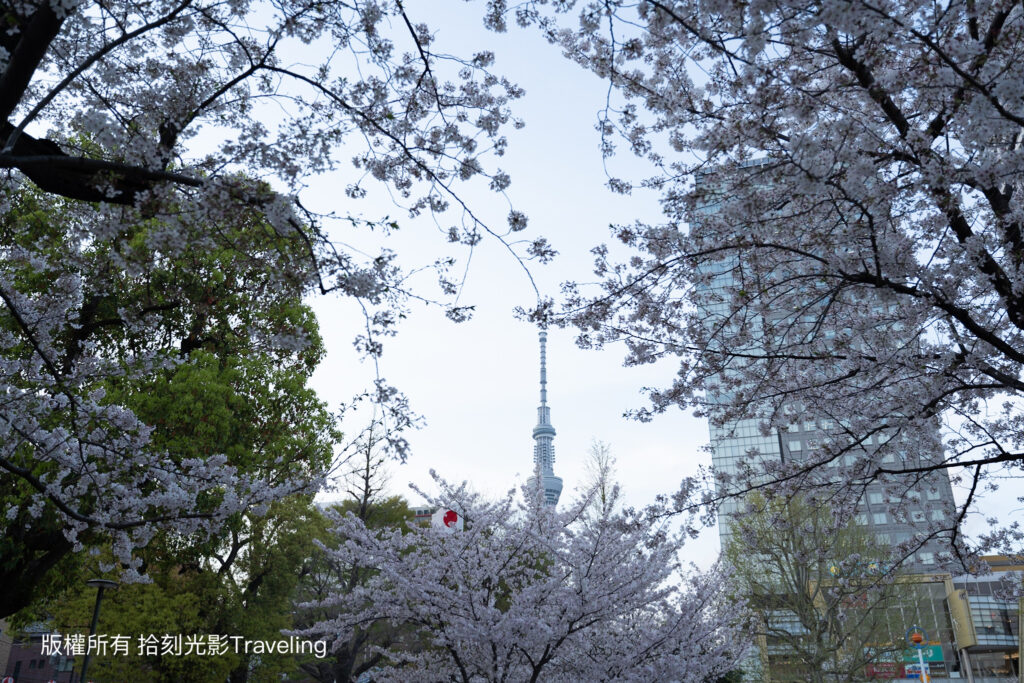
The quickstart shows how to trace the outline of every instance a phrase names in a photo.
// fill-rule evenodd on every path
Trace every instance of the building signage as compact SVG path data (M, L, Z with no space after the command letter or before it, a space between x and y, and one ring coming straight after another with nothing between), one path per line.
M907 663L905 666L905 677L909 679L917 680L921 679L921 670L920 672L921 665L918 663ZM927 662L924 666L924 672L927 677L926 680L930 680L931 675L930 666Z
M935 644L930 644L921 648L921 653L925 661L934 662L939 662L943 661L943 657L941 645ZM906 662L918 662L918 649L904 650L903 659Z
M868 678L875 678L888 680L904 678L904 665L901 663L885 661L879 661L867 664L865 673Z

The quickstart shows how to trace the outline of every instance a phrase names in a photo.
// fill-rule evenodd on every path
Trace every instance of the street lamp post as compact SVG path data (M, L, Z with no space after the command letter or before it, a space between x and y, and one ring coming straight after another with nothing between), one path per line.
M103 593L105 589L109 589L117 588L119 584L115 581L104 579L91 579L86 582L88 586L97 588L97 593L92 620L89 633L90 636L95 635L98 624L98 620ZM86 650L79 679L80 683L85 683L90 659L90 653L87 642Z
M925 665L923 657L923 648L925 644L925 631L919 627L914 626L907 630L907 640L909 644L917 650L919 665L919 680L923 683L928 683L931 679L929 675L925 672Z

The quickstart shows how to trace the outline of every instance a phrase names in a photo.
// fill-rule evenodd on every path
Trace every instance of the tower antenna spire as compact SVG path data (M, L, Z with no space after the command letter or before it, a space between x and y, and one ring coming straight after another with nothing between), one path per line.
M556 433L550 421L550 409L547 404L547 376L546 353L547 333L546 328L542 328L539 333L540 349L540 405L538 409L538 422L533 431L534 444L534 462L540 471L546 504L552 506L556 505L559 499L562 488L562 479L554 475L553 469L554 455L553 439Z

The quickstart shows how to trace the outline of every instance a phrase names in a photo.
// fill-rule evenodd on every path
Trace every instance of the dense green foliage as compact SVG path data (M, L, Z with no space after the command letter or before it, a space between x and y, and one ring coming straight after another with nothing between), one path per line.
M50 282L29 262L48 260L70 250L84 289L60 340L61 362L70 366L86 347L98 358L95 373L75 379L102 402L127 408L149 429L147 446L175 462L201 462L222 453L229 468L272 485L315 480L330 464L339 435L332 416L307 383L324 352L312 311L301 302L302 288L266 267L271 255L301 260L297 244L283 239L255 216L223 231L221 248L160 245L161 224L143 221L132 233L122 232L82 243L68 226L86 218L68 215L67 207L30 192L17 195L10 211L0 218L0 238L22 252L20 290L44 293ZM74 591L90 561L74 556L52 501L38 511L38 498L23 477L2 475L0 482L6 525L0 539L0 582L6 586L1 613L11 613L35 600L36 608L64 590ZM279 517L258 518L263 509L232 515L214 534L182 534L155 530L145 550L136 554L140 569L156 578L174 569L184 576L212 571L234 576L241 549L254 546L259 535L282 533L280 515L299 504L295 500L274 505ZM213 508L234 493L212 483L198 498L196 515ZM34 454L26 443L21 464L39 478L55 466ZM111 547L99 529L88 529L79 534L79 541L108 555ZM73 404L50 415L54 424L79 419ZM8 308L0 312L0 330L15 333L17 324ZM184 588L165 577L161 587L171 597ZM28 352L27 343L4 348L8 357ZM114 473L105 490L116 490L118 479ZM84 511L103 502L82 500ZM33 378L25 377L24 388L31 391ZM102 568L117 576L111 561ZM241 573L260 574L254 566Z
M154 583L125 585L104 595L98 633L129 635L129 654L94 657L89 673L97 680L163 683L180 680L281 681L281 676L295 673L300 660L289 653L255 655L229 641L225 654L175 653L147 654L139 650L140 639L153 635L162 643L164 635L206 638L210 635L238 637L250 642L283 640L282 630L293 627L293 597L300 581L310 570L310 559L315 553L314 539L324 537L325 525L318 509L306 498L299 497L275 504L265 516L247 515L215 549L185 548L194 558L190 564L176 564L175 555L184 551L165 542L158 542L144 554L155 559L149 570ZM61 633L87 632L96 592L81 583L46 605L50 624ZM100 569L96 557L85 562L92 572Z

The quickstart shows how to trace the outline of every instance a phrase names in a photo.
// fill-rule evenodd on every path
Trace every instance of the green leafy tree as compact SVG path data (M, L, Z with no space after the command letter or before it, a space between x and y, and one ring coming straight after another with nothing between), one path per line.
M156 640L147 641L159 648L164 644L164 636L173 637L207 633L209 622L205 611L222 597L217 591L199 590L199 582L190 576L169 572L152 574L153 583L121 585L117 590L105 591L96 632L108 637L107 654L99 653L92 655L89 671L90 678L100 681L130 681L142 683L158 683L176 680L225 680L231 671L239 665L239 658L231 652L222 657L210 657L195 653L144 654L143 645L151 636ZM64 636L88 633L96 592L80 583L48 605L49 623ZM126 637L127 653L115 653L110 643L113 636ZM95 570L98 564L94 557L82 563L85 570ZM76 670L80 671L82 657L76 657Z
M746 514L736 515L724 553L727 565L731 566L738 593L750 606L752 630L762 644L762 663L767 662L770 681L852 682L864 680L866 666L896 654L887 607L896 604L903 589L881 560L889 555L869 534L850 520L834 515L825 501L750 495Z
M304 268L300 245L277 234L255 211L221 227L220 248L207 243L166 245L165 222L150 219L84 242L65 223L100 218L101 209L67 205L28 190L9 195L11 209L0 218L0 239L5 245L4 273L20 297L41 297L71 276L81 289L82 310L63 321L44 317L35 322L36 335L48 334L50 375L57 371L58 380L25 372L4 375L14 402L46 402L35 421L8 419L12 437L3 444L9 455L0 483L4 511L0 518L0 615L12 614L47 592L60 592L71 572L69 555L77 547L108 544L129 578L160 559L131 555L132 547L155 547L153 538L162 534L169 563L193 565L241 527L244 511L309 486L327 469L337 437L333 419L306 383L324 352L312 312L300 302L304 287L266 264L284 259ZM36 338L22 333L28 321L12 305L0 310L0 330L5 336L0 355L15 368ZM145 516L163 510L172 518L184 498L193 509L170 534L148 524L116 522L145 508ZM203 545L193 534L214 518L222 520ZM99 461L89 454L96 448L123 456ZM82 468L63 462L79 451ZM63 257L61 269L40 267ZM65 273L70 253L75 273ZM86 429L89 438L70 437Z
M172 259L152 245L162 226L154 221L90 246L81 256L92 309L81 327L69 329L64 342L67 355L83 344L98 349L109 364L131 368L147 358L148 372L100 373L92 384L104 404L125 407L150 428L146 445L175 463L211 463L286 491L297 481L313 481L329 466L339 434L329 413L307 382L324 352L312 312L301 303L302 288L267 269L263 262L271 253L295 248L254 216L241 231L224 230L233 247L184 249ZM5 478L0 482L12 495L4 499L24 526L3 537L1 572L14 577L14 590L4 595L7 611L34 601L18 618L47 618L63 634L87 629L94 594L83 585L91 576L147 573L153 584L124 586L109 597L99 631L130 636L134 650L138 636L226 634L253 640L278 640L282 629L290 626L290 596L312 543L309 496L291 497L272 503L267 511L240 500L240 511L224 517L217 533L196 534L153 530L144 550L135 553L134 564L117 566L124 553L87 530L78 538L99 554L86 558L72 553L57 516L48 509L34 519L29 509L34 499L21 478ZM115 680L200 680L215 675L235 681L274 679L294 666L293 658L272 655L259 658L231 652L222 657L162 655L97 657L92 671ZM6 217L7 235L40 257L67 247L58 210L26 192L17 211ZM197 516L212 512L232 494L213 473L196 498ZM117 254L127 267L110 272L93 268ZM23 573L49 559L63 571ZM25 461L44 474L53 466L26 453ZM102 472L115 492L121 487L121 472ZM46 282L25 282L22 287L45 288Z
M299 658L290 653L253 654L229 641L226 653L218 655L204 652L147 654L139 651L140 640L154 634L162 642L162 635L200 636L203 641L210 634L237 637L250 642L283 640L282 631L293 627L292 597L302 576L310 571L309 561L315 549L314 540L325 528L319 512L308 497L296 497L275 503L265 516L247 515L218 549L197 560L195 566L175 565L170 546L162 542L146 553L157 561L150 569L151 584L128 584L106 594L97 632L129 636L129 653L95 657L89 671L99 680L126 680L159 683L181 680L225 680L235 683L275 681L298 671ZM62 634L87 631L95 593L81 584L50 604L50 622ZM100 563L92 559L84 564L97 571Z

